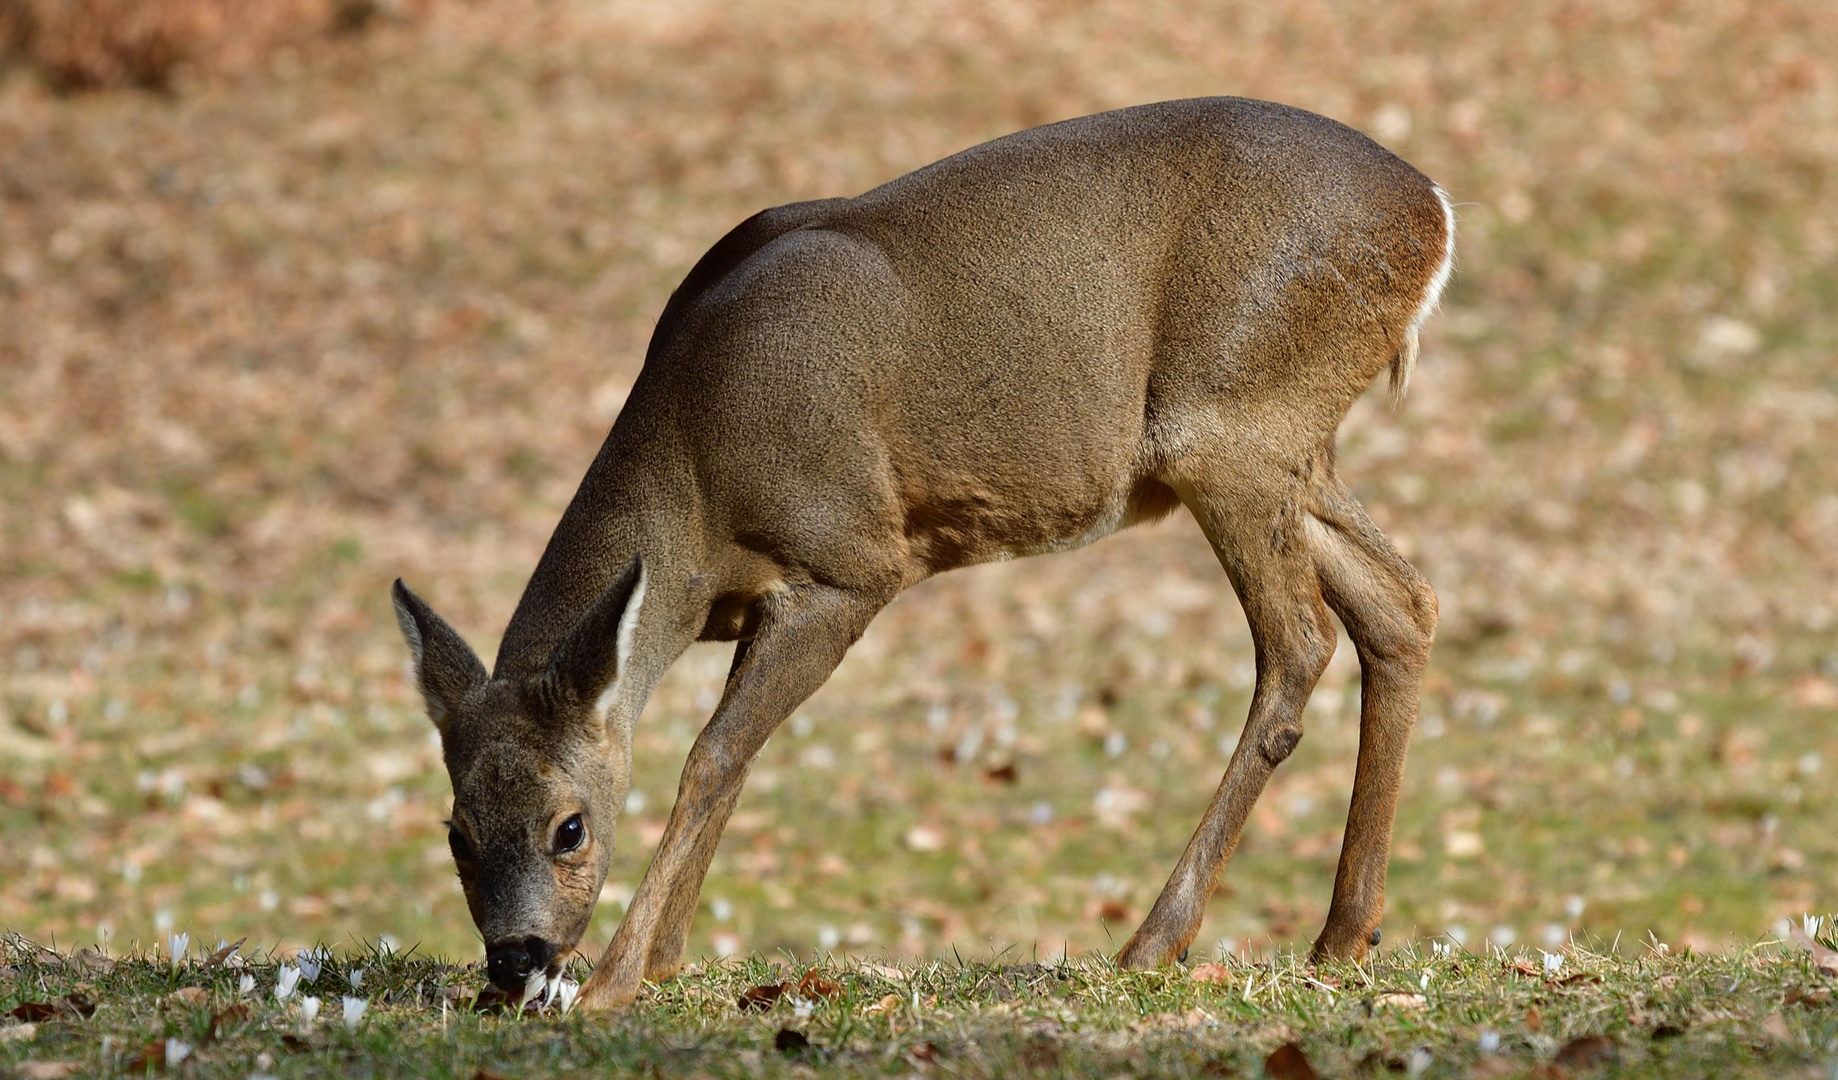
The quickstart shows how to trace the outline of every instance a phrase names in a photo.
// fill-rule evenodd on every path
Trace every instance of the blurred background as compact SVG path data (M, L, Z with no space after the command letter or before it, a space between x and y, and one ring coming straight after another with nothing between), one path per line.
M1575 935L1712 948L1767 934L1784 915L1838 907L1838 131L1838 8L1824 0L1616 0L1606 3L1067 0L817 0L795 5L665 0L0 0L0 728L0 927L63 946L148 942L167 929L264 945L387 939L468 960L479 954L443 841L448 789L385 594L402 574L489 656L543 544L624 398L668 291L727 228L768 204L857 192L980 141L1044 122L1157 99L1228 93L1282 100L1359 126L1440 181L1459 204L1459 268L1400 413L1374 387L1342 429L1341 469L1374 517L1439 590L1444 615L1396 832L1386 937L1552 945ZM906 593L766 749L709 876L690 951L1045 957L1120 946L1162 885L1234 749L1254 673L1242 612L1185 513L1077 552L954 573ZM1272 783L1210 909L1198 954L1305 946L1325 914L1356 751L1358 668L1345 642L1307 710L1308 736ZM731 646L692 649L652 701L638 732L635 787L590 945L607 941L663 827L684 753L715 700Z

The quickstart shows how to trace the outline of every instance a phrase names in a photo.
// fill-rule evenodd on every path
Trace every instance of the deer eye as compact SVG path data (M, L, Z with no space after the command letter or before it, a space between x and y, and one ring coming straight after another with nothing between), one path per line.
M584 823L580 814L575 814L567 819L557 828L553 843L553 849L556 854L572 851L581 846L585 837Z
M472 850L471 846L463 834L449 822L448 836L449 846L454 859L458 862L469 862L472 858Z

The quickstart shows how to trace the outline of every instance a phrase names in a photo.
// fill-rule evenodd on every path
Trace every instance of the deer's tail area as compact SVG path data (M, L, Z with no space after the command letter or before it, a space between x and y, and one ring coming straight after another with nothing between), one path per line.
M1428 284L1416 314L1405 332L1402 343L1391 361L1389 387L1391 408L1400 407L1408 391L1409 382L1420 353L1419 331L1422 325L1435 311L1454 268L1455 240L1455 216L1446 192L1437 185L1434 191L1443 211L1444 223L1444 255Z

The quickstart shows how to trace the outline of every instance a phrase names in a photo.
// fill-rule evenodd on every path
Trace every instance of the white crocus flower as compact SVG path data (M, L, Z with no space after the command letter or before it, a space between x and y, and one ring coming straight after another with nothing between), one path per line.
M325 957L316 950L304 950L297 955L296 961L301 973L301 977L309 984L314 983L320 973Z
M170 962L175 966L181 965L189 947L189 933L170 934L167 942Z
M546 972L540 969L532 973L527 979L519 1004L519 1008L536 1007L540 1005L547 989L548 979Z
M348 973L347 979L353 991L360 989L363 981L365 972L363 968L355 968Z
M300 1002L300 1007L304 1024L309 1026L314 1023L320 1008L321 1000L315 996L303 996Z
M277 1002L284 1002L292 996L301 978L302 972L298 967L283 963L277 967L277 979L275 993Z
M1563 969L1564 957L1560 954L1556 954L1548 952L1542 952L1544 973L1548 979L1554 977Z
M367 999L351 996L344 996L342 1000L343 1012L343 1021L347 1030L355 1030L367 1010L368 1004Z
M564 976L554 980L549 984L548 995L551 1001L557 1005L562 1016L568 1015L574 1006L580 987L578 982Z
M256 983L254 976L245 972L240 977L238 983L238 990L239 996L246 996L254 990Z
M190 1055L194 1049L192 1045L177 1038L168 1038L165 1043L165 1063L168 1067L177 1065Z

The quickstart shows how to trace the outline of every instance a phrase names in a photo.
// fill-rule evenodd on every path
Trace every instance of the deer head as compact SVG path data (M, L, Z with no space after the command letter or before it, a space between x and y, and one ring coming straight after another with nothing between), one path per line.
M536 675L516 679L491 676L456 631L398 579L391 590L397 618L412 655L416 681L441 740L454 795L448 838L470 913L486 945L490 980L505 991L520 992L535 971L555 974L590 922L614 847L614 826L626 798L630 780L629 725L613 715L620 676L628 670L636 619L646 591L643 560L634 557L556 647L546 668Z

